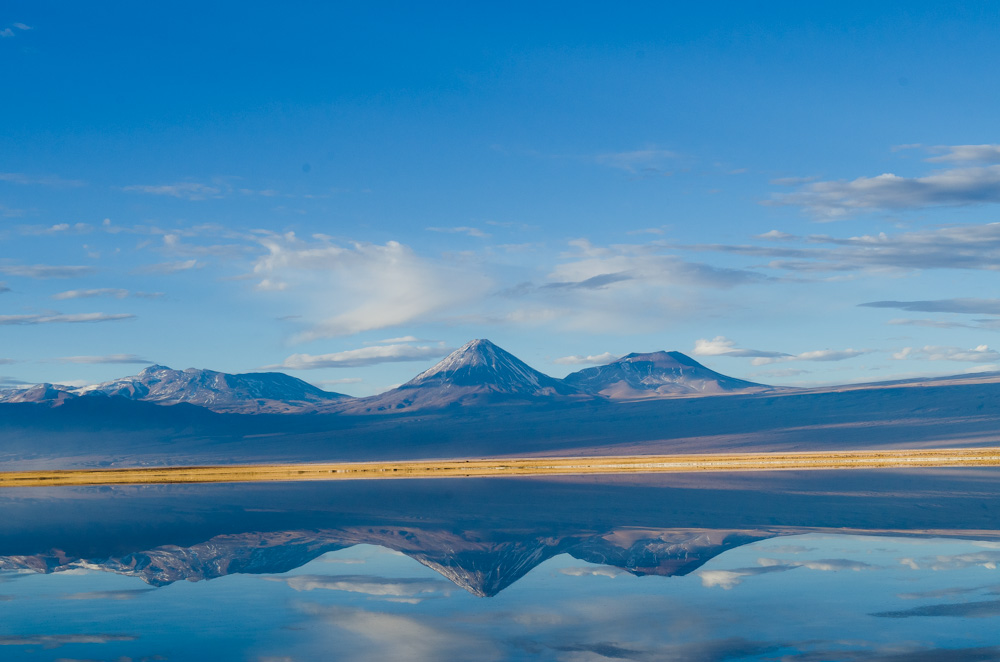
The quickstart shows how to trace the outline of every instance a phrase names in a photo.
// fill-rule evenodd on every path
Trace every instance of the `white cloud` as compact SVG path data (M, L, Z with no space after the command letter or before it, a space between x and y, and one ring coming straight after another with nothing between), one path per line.
M35 236L65 234L84 234L92 231L93 227L86 223L77 223L73 224L65 223L60 223L50 226L21 226L20 231L21 235Z
M564 254L565 261L554 268L549 275L549 286L571 289L598 289L609 288L626 281L633 281L665 287L674 287L691 285L726 288L746 283L765 280L760 274L744 270L721 268L699 263L687 262L674 255L666 254L667 247L660 242L636 245L614 245L605 247L593 245L586 238L569 242L572 250Z
M114 355L96 356L81 356L61 357L54 360L61 363L82 364L151 364L153 362L133 354L112 354Z
M1000 163L1000 145L994 144L938 146L930 149L940 155L926 159L930 162L958 162L991 164Z
M742 348L737 348L735 342L723 336L718 336L710 340L702 339L696 340L692 353L697 356L720 356L743 357L774 358L783 358L791 356L785 353Z
M116 288L96 288L98 289L76 290L71 290L62 292L52 295L51 299L60 300L105 297L123 299L128 297L147 298L158 298L164 295L160 293L133 292L126 289Z
M955 299L912 301L878 301L859 304L860 307L891 308L915 312L938 312L972 314L981 314L996 315L1000 314L1000 299L956 298Z
M768 277L754 271L716 267L711 265L687 261L671 253L672 247L661 241L638 244L596 245L585 239L569 241L569 249L560 254L544 276L518 282L496 292L496 298L512 300L512 308L502 308L504 302L494 300L491 314L469 315L457 320L464 323L507 324L542 326L555 325L565 332L609 333L658 331L680 316L697 314L714 305L701 289L727 289L745 284L768 281Z
M960 206L1000 202L1000 164L939 170L923 177L909 178L887 173L872 177L860 177L853 180L821 181L804 185L797 192L773 195L768 204L800 206L821 218L835 219L866 210L911 209L940 206Z
M39 279L62 278L70 278L89 275L95 272L94 268L89 266L49 265L8 265L0 265L0 273L15 276Z
M240 244L235 243L202 245L185 242L181 237L188 236L197 236L206 228L194 228L185 233L176 231L170 232L164 232L162 237L163 243L162 252L179 256L212 256L233 257L245 254L253 250L253 247L244 243ZM217 231L215 227L211 229Z
M578 356L574 355L557 358L552 361L554 364L567 365L604 365L609 363L618 359L619 357L609 352L606 352L598 355Z
M795 235L776 230L772 230L756 236L756 238L772 241L786 241L793 240L797 238Z
M14 24L13 22L13 27L18 29L24 31L32 30L32 27L20 22L15 22Z
M223 190L220 186L203 184L196 182L178 182L180 183L157 185L134 185L122 187L122 191L156 195L167 196L194 201L204 200L210 198L223 198Z
M0 181L4 181L21 185L37 185L46 186L54 188L72 188L85 186L86 182L79 180L66 179L52 175L42 175L38 176L21 173L0 173Z
M798 354L740 348L736 346L735 342L723 336L718 336L710 340L706 339L697 339L692 354L699 356L714 356L753 357L751 363L756 366L795 361L838 361L853 358L870 352L873 350L857 350L853 349L837 350L821 350L809 351Z
M892 235L885 233L840 238L827 235L813 235L788 239L804 245L697 245L678 247L691 250L714 251L774 259L765 265L769 268L798 272L842 272L863 271L886 272L938 269L1000 270L1000 223L986 223L949 226Z
M906 347L892 355L896 360L917 359L936 361L940 360L985 363L1000 360L1000 353L984 344L971 349L963 349L958 347L938 346L926 346L918 348Z
M160 263L141 267L135 271L142 273L157 274L170 274L190 270L195 268L199 268L204 265L195 259L181 261Z
M429 227L425 229L428 231L442 233L452 233L465 234L472 237L481 238L487 238L491 236L490 234L484 232L478 228L465 226L460 226L458 227Z
M63 314L57 313L18 315L0 315L0 325L30 325L60 323L90 323L134 319L136 315L128 314L108 314L96 312L96 313Z
M643 173L666 174L662 169L666 162L678 158L677 154L671 151L652 147L629 151L599 154L593 158L596 163L618 169L635 174Z
M258 189L236 186L236 182L242 178L229 176L221 176L212 178L210 183L191 181L185 181L166 184L146 185L133 185L121 187L122 191L161 196L165 196L192 201L199 201L209 199L220 199L237 194L245 196L258 195L267 198L272 198L282 194L278 191L271 189ZM304 196L308 197L328 197L326 196Z
M322 355L294 354L285 359L281 364L266 366L265 369L273 370L277 369L302 370L325 368L356 367L392 362L418 361L442 357L453 351L442 344L437 346L416 346L405 344L373 346Z
M411 336L404 336L400 337L383 339L375 341L366 342L365 344L392 344L405 343L420 342L421 340L415 336L409 335Z
M849 348L844 350L821 350L809 351L794 355L790 355L775 357L763 357L755 358L750 362L755 366L794 361L816 361L825 362L846 360L872 352L874 350L857 350Z
M300 240L290 233L282 236L267 235L258 239L268 252L256 260L253 270L259 289L285 291L295 296L304 297L311 317L319 319L296 339L309 340L347 335L410 323L480 300L489 290L491 283L475 264L454 264L441 260L424 259L407 246L394 241L381 245L357 242L344 247L322 238L311 242Z
M9 28L5 28L0 31L0 38L10 38L16 36L13 30Z

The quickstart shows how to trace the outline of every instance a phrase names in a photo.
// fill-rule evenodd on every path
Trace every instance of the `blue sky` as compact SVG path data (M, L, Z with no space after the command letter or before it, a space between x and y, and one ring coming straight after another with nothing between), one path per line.
M0 7L0 66L5 92L0 112L0 382L91 383L138 371L144 362L236 372L276 368L334 390L365 396L406 380L467 340L486 337L555 377L633 351L680 350L727 374L775 384L839 383L1000 369L1000 299L995 287L1000 255L1000 138L997 128L1000 9L989 3L784 3L632 4L626 7L438 4L297 4L283 8L240 4L12 3Z

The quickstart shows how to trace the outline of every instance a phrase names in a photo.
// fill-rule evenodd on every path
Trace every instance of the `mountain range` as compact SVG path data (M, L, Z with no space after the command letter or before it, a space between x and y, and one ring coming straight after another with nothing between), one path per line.
M335 413L364 414L438 409L498 403L531 403L671 397L678 395L707 395L770 390L774 388L721 375L679 352L633 353L603 366L581 370L559 380L539 372L488 340L478 339L465 344L431 368L398 387L372 397L360 398L325 391L284 373L271 372L232 374L200 369L174 370L161 365L151 365L136 375L84 387L41 384L25 389L0 392L0 402L17 403L33 402L60 405L74 398L107 397L169 405L187 403L223 413Z

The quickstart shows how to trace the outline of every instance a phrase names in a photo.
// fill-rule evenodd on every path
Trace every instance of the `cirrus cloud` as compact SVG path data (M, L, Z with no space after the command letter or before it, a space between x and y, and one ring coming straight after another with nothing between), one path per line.
M925 159L929 162L958 162L991 164L1000 163L1000 145L994 144L980 144L973 145L938 146L930 148L930 151L938 153L939 155Z
M771 358L767 357L754 358L751 362L755 366L794 361L817 361L821 362L840 361L857 357L865 354L872 353L873 350L858 350L849 348L844 350L821 350L809 351L798 354Z
M918 230L893 235L884 233L837 238L829 235L785 236L779 246L764 234L758 238L770 240L766 245L740 245L704 244L676 247L685 250L711 251L769 259L762 267L796 273L900 272L939 269L982 270L1000 270L1000 223L958 225Z
M831 220L844 217L860 211L916 209L941 206L961 206L1000 202L1000 164L939 170L922 177L902 177L889 172L872 177L861 177L851 180L818 181L803 185L796 192L774 195L766 204L802 207L820 219Z
M788 353L741 348L736 347L736 342L722 336L717 336L712 339L697 339L692 353L697 356L721 356L744 357L773 358L779 358L790 357Z
M562 357L554 359L551 363L562 365L605 365L618 359L619 357L609 352L605 352L598 355L579 356L575 355Z
M936 361L954 361L984 363L1000 360L1000 352L991 349L985 344L969 349L965 349L957 347L941 346L906 347L891 356L896 360L918 359Z
M95 272L94 267L73 265L49 265L41 264L29 265L1 264L0 273L14 276L38 279L71 278L89 275Z
M95 356L79 356L61 357L54 360L61 363L82 364L151 364L153 362L133 354L111 354L113 355Z
M136 269L136 273L157 274L166 275L186 271L204 266L203 264L194 259L181 261L160 263L144 266Z
M122 187L121 191L173 197L193 201L198 201L213 198L223 198L223 189L218 186L209 185L196 182L179 182L171 184L151 185L134 185Z
M441 344L437 346L417 346L405 344L393 344L372 346L322 355L293 354L280 364L264 367L269 370L304 370L326 368L357 367L373 365L382 363L418 361L443 357L454 350Z
M65 179L54 175L30 175L23 173L0 173L0 181L8 182L20 185L39 185L54 188L73 188L85 186L87 183L81 180Z
M951 299L914 301L877 301L859 304L860 307L889 308L915 312L937 312L975 314L1000 315L1000 299L960 298Z
M13 315L0 315L0 325L29 325L63 323L92 323L108 321L116 321L136 318L134 314L108 314L99 312L89 313L66 314L56 313Z
M132 292L126 289L118 288L96 288L98 289L72 290L65 291L52 295L51 299L60 300L68 300L73 299L105 297L123 299L128 297L147 298L158 298L163 296L163 293Z
M700 339L695 342L695 347L692 353L699 356L721 356L744 357L752 358L751 364L756 366L795 361L838 361L853 358L870 352L873 350L857 350L853 349L837 350L824 349L804 352L797 354L741 348L737 347L735 342L723 336L718 336L711 340Z

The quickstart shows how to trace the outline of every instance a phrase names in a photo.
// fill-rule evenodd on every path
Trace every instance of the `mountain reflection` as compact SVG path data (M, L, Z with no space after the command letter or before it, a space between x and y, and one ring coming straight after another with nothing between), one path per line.
M742 544L802 531L750 530L620 530L601 535L566 534L558 537L539 537L526 532L512 539L486 540L467 533L432 529L359 528L306 531L254 532L234 535L221 535L189 547L169 545L106 558L79 558L57 551L33 555L0 557L0 570L50 573L81 569L100 570L139 578L152 586L164 586L180 580L200 581L236 573L275 574L295 569L329 552L361 544L376 545L405 554L437 572L468 592L483 597L494 596L546 560L563 552L586 562L613 566L637 575L655 574L667 576L688 574L716 555Z
M546 560L563 553L585 562L611 566L636 575L686 575L724 551L763 539L819 531L932 536L945 535L991 539L1000 537L992 504L1000 491L994 470L915 472L887 471L643 477L558 480L477 479L382 482L23 489L0 493L0 506L5 514L0 541L0 570L51 573L87 568L138 577L155 587L182 580L199 581L237 573L270 574L291 571L328 552L362 544L375 545L407 555L477 596L494 596ZM933 494L936 507L925 507Z

